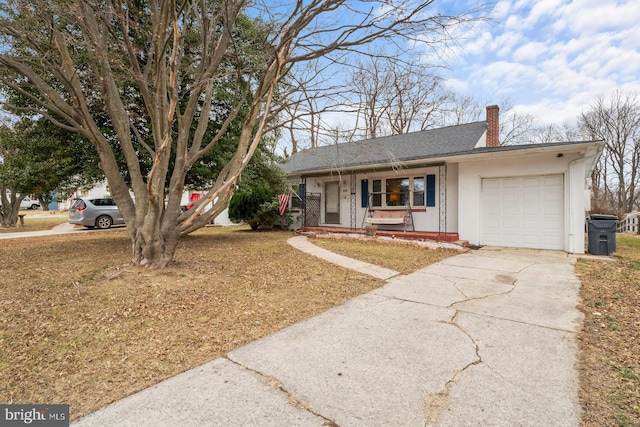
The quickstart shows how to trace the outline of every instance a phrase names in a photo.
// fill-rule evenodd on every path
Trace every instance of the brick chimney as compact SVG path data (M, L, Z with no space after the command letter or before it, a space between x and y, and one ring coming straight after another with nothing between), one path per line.
M486 106L486 120L488 128L487 127L486 144L487 147L496 147L500 146L499 137L499 107L496 105Z

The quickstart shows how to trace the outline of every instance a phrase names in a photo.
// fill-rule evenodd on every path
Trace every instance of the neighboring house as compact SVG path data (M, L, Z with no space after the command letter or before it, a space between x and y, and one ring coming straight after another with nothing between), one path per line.
M367 217L407 210L411 220L410 231L429 233L442 240L466 240L471 245L486 245L563 250L572 253L585 253L585 212L589 210L588 177L603 148L601 142L577 142L499 146L499 112L497 106L488 106L487 121L303 150L291 156L282 166L302 200L296 227L325 227L349 229L364 229ZM378 229L406 230L405 225L379 225Z

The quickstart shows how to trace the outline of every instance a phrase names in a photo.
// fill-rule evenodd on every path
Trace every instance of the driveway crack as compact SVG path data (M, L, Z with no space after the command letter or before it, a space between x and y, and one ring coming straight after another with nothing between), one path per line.
M450 320L444 323L452 325L461 331L471 342L475 349L475 359L460 369L454 372L452 377L446 382L442 391L428 395L425 401L425 427L434 426L437 422L441 413L449 407L449 397L452 387L457 383L467 370L473 366L483 363L482 357L480 353L480 349L477 343L470 333L457 323L456 319L459 313L457 310Z
M255 374L262 383L282 392L288 397L288 401L290 405L308 412L324 420L322 425L326 427L339 427L339 425L334 421L311 409L307 403L296 397L291 391L287 390L278 378L268 375L240 363L232 359L228 355L223 357L241 368L249 371Z
M475 297L468 297L464 300L460 301L456 301L447 306L446 308L453 308L455 305L468 302L481 300L492 297L506 295L514 291L516 288L517 279L509 276L504 276L512 278L511 285L510 283L511 288L505 291L487 294L481 296ZM454 287L462 294L466 296L454 283ZM502 284L509 285L508 283L504 283Z

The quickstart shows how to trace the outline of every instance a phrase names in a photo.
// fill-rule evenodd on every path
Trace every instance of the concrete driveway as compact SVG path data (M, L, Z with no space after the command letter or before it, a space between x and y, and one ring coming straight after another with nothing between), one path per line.
M354 268L386 276L387 283L378 289L187 372L127 398L82 419L74 425L187 426L508 426L579 426L580 416L576 364L576 334L582 318L576 307L580 283L574 274L573 260L566 253L529 250L485 249L461 254L405 276L362 263L352 263ZM289 241L300 249L340 264L346 260L311 245L304 237L296 237Z

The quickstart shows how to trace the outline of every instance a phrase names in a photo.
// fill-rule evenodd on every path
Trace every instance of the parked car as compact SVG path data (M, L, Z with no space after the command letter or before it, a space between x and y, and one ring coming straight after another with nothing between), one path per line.
M29 209L33 210L41 208L40 207L40 202L27 196L21 201L20 205L20 209Z
M124 220L115 202L110 198L83 198L75 200L69 210L69 224L82 225L88 228L108 229L113 225L124 224Z
M20 205L20 209L30 209L32 210L41 208L40 207L40 202L27 196L21 201ZM0 210L2 206L0 202Z

